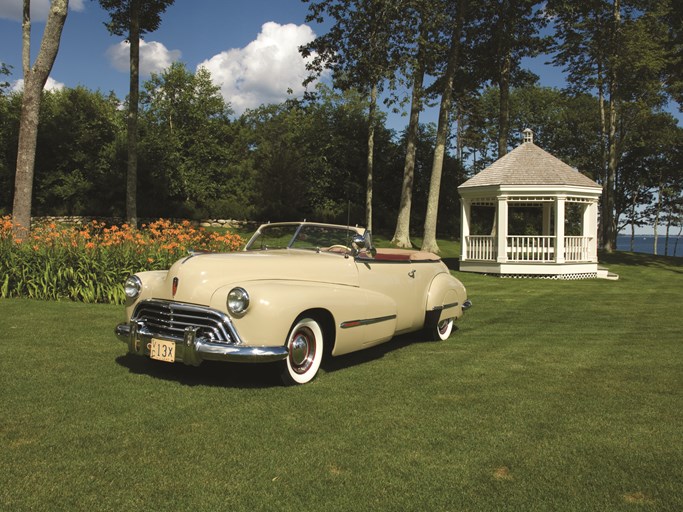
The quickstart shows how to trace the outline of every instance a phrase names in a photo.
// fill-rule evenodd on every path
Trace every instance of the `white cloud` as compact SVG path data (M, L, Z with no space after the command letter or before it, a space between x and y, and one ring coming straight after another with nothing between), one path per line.
M62 90L65 86L65 84L57 81L52 78L53 77L48 77L47 81L45 85L44 90L49 91L55 91ZM22 78L13 82L11 87L11 91L15 92L19 92L23 91L24 81Z
M249 108L254 108L263 104L284 102L290 88L295 96L300 96L304 91L302 84L307 75L305 61L298 51L298 47L315 39L315 34L309 26L291 24L283 25L273 22L267 22L262 27L256 39L243 48L226 50L199 64L196 68L205 67L211 74L213 82L221 88L221 92L226 101L230 102L235 113L239 115Z
M182 53L178 50L168 50L162 43L154 41L147 42L140 39L140 74L144 76L148 76L152 73L158 73L169 67L172 63L180 59ZM107 51L107 55L115 69L124 72L129 72L129 65L130 43L127 41L123 41L110 47Z
M17 21L21 21L23 16L23 0L0 0L0 18L3 18ZM50 6L50 0L31 0L31 21L46 21ZM70 0L69 5L70 10L75 11L82 11L85 9L84 0Z

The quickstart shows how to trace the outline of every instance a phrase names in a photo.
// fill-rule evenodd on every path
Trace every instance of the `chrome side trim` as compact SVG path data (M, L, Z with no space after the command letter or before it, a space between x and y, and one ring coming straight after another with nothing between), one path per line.
M380 317L369 319L362 319L342 322L340 325L340 328L345 329L349 328L369 325L391 320L396 319L398 315L387 315L389 316Z
M442 306L436 306L431 310L434 311L440 311L458 306L460 304L457 302L453 303L446 304Z

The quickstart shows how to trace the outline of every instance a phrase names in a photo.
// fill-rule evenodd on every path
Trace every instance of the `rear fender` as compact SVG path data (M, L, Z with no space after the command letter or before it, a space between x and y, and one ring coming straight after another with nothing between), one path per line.
M463 311L462 307L467 297L466 290L463 284L449 273L443 273L437 275L431 282L427 296L426 311L426 328L435 325L440 321L451 318L457 319L462 315Z

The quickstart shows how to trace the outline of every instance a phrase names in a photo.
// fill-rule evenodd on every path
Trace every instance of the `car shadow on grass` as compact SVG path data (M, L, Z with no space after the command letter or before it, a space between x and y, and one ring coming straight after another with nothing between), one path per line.
M326 373L330 373L366 363L380 359L386 355L412 345L438 342L428 341L426 335L419 331L397 336L389 341L367 349L336 357L329 357L323 361L321 367ZM453 333L458 329L454 324Z
M144 375L163 380L176 382L188 386L206 386L244 388L265 388L282 386L278 370L278 365L274 364L252 363L233 363L205 361L198 367L188 366L181 363L171 364L131 354L126 354L116 359L117 364L127 369L133 374Z
M171 364L131 354L126 354L116 358L116 362L133 374L150 376L154 378L178 383L187 386L203 386L253 389L279 387L283 386L280 376L280 366L276 363L235 363L204 361L199 367L187 366L180 363ZM423 334L418 332L398 336L387 342L367 349L336 357L328 357L323 360L321 367L324 373L332 373L383 358L387 354L417 343L429 343Z

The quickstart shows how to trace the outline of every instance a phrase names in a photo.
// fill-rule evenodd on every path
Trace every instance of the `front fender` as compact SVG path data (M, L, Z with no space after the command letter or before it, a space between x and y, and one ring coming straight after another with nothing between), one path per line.
M354 351L390 339L394 335L396 327L396 304L393 299L381 294L351 286L329 284L285 281L257 281L238 284L249 293L250 303L248 310L241 316L229 314L244 344L256 346L262 345L273 346L285 343L289 331L297 318L303 313L314 309L327 311L333 319L334 327L333 337L334 341L333 356ZM236 284L219 288L212 296L211 307L227 312L226 304L227 294ZM366 319L383 319L373 323L362 323L346 329L343 325Z
M166 294L166 279L169 272L165 270L149 271L139 272L134 275L139 277L142 283L142 287L140 295L134 299L126 298L125 307L127 320L130 320L136 305L143 300L153 298L165 298L170 299L170 285Z

